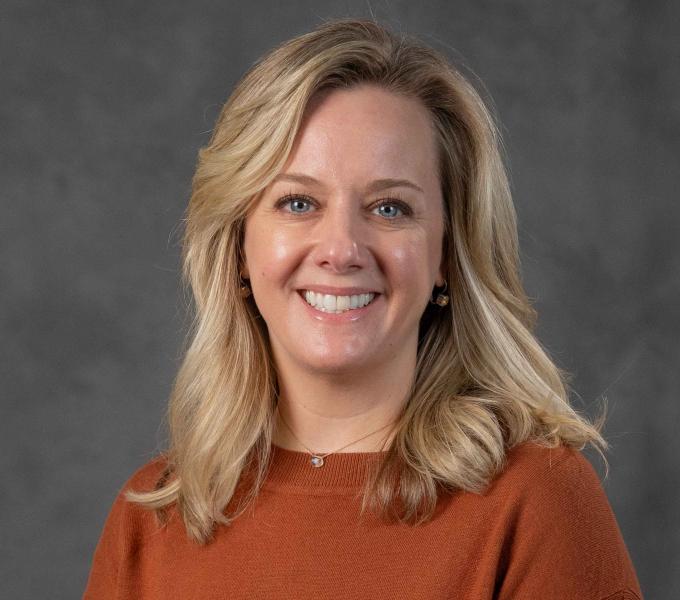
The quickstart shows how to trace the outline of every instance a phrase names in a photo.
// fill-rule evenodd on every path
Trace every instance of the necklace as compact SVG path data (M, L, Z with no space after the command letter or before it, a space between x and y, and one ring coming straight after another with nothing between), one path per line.
M310 462L313 467L322 467L324 464L324 459L328 456L336 453L343 449L360 441L371 435L380 431L393 424L394 423L389 423L386 425L332 452L327 453L323 455L312 451L298 438L283 417L277 406L277 411L282 421L293 436L303 447L305 447L310 455Z

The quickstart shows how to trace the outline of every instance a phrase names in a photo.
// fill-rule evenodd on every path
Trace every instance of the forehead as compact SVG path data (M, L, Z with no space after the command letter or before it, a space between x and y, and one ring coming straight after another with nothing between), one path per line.
M362 85L353 88L325 91L314 97L308 106L290 156L284 170L303 171L315 177L343 178L348 177L411 177L425 183L436 175L437 155L435 133L429 113L419 100L399 95L374 85Z

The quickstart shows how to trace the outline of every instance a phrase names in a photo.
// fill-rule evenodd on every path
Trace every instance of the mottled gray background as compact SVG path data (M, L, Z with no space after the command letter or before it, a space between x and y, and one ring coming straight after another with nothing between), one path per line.
M164 441L159 423L177 366L185 319L178 272L180 220L187 201L197 149L205 143L217 113L240 75L267 49L332 17L375 15L381 22L417 35L477 73L494 101L503 125L519 219L525 282L540 314L539 336L559 364L572 373L576 407L592 415L602 394L609 399L610 476L604 484L648 599L680 598L678 339L679 332L678 193L680 3L669 1L444 1L421 4L409 1L333 2L81 1L4 0L0 12L2 206L0 216L0 374L2 385L0 522L2 526L0 598L77 598L82 593L96 542L114 496L131 472L151 457ZM601 474L601 461L588 453Z

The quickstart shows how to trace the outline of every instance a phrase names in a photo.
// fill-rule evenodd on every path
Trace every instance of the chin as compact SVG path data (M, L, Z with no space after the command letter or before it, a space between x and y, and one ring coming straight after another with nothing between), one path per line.
M342 360L338 360L337 357L325 360L322 358L311 362L307 356L307 360L300 364L306 368L319 374L349 374L358 372L368 367L366 360L356 357L349 358Z

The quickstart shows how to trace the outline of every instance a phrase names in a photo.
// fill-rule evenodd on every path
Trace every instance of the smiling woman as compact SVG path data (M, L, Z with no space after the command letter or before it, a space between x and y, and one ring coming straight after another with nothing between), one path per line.
M305 114L294 145L281 174L266 189L245 222L242 276L249 278L258 311L265 321L279 385L278 418L273 443L292 450L303 450L307 446L326 453L356 440L372 426L379 430L352 445L352 451L375 450L377 437L400 414L415 368L419 324L435 285L444 286L442 259L444 208L438 174L435 132L426 109L418 101L375 85L363 84L318 95Z
M580 451L589 443L601 452L608 447L600 432L604 417L594 425L570 406L562 375L533 334L535 314L523 290L519 273L516 221L493 120L474 88L437 52L369 21L343 20L326 24L275 49L245 74L222 110L209 145L201 150L186 218L183 271L195 297L196 315L187 352L169 401L169 450L140 468L123 487L112 508L96 551L85 598L518 598L602 599L642 598L634 569L598 476Z

